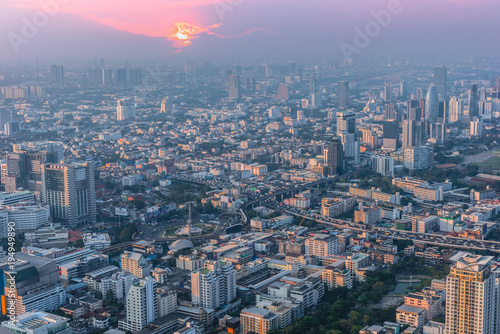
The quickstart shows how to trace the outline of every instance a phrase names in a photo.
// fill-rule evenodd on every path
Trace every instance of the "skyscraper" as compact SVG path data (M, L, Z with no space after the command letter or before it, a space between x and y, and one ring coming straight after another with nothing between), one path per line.
M51 74L51 81L53 82L62 83L64 80L64 67L62 66L55 65L51 65L50 76Z
M452 97L449 103L449 122L452 123L459 121L463 114L463 102L461 99L457 99L457 97Z
M437 123L438 117L438 95L436 87L435 87L432 83L427 92L425 103L425 119L428 124Z
M173 104L171 99L168 97L164 98L161 103L161 108L160 113L168 113L172 112L173 108Z
M403 148L419 146L425 142L424 129L424 125L422 121L404 120L403 123L403 128L402 139L403 141L402 146Z
M150 323L158 318L158 301L156 287L157 289L157 282L152 277L148 277L141 280L137 283L131 286L126 298L126 312L127 310L126 320L118 322L121 328L126 331L137 332L147 327Z
M239 100L241 97L239 75L235 74L232 74L228 75L228 95L229 99Z
M408 85L405 79L400 82L400 94L403 99L405 99L408 95Z
M489 334L498 333L498 326L495 330L499 320L498 307L498 300L494 297L498 295L498 284L494 281L498 280L498 271L492 271L494 256L483 256L460 251L449 259L454 262L450 269L450 273L446 279L446 334L453 334L460 333L467 334L471 333L478 334Z
M228 262L212 261L205 261L203 269L200 269L191 273L191 288L192 302L200 306L200 307L217 309L217 308L230 302L236 297L236 272L234 269L232 264Z
M389 82L385 82L384 86L383 97L384 101L387 101L385 102L392 100L392 95L393 97L392 90L392 84Z
M46 164L42 165L42 201L50 205L51 215L54 221L62 223L69 227L74 227L78 225L93 224L96 220L95 185L93 162L87 162L85 163L57 164Z
M327 175L333 175L342 174L344 166L344 157L343 146L340 140L336 139L329 143L325 152L326 161L327 165Z
M129 119L134 119L136 115L135 114L135 103L133 99L121 99L117 101L117 121L121 121Z
M313 72L310 76L310 96L311 96L316 93L316 76Z
M475 84L473 84L469 92L469 116L471 117L475 117L479 116L479 112L478 93L478 86Z
M434 86L436 87L438 95L439 100L444 101L448 100L447 99L446 84L447 86L447 70L446 66L442 65L434 68Z
M341 136L343 132L346 132L350 134L356 134L356 114L353 112L337 112L337 136Z
M407 102L407 110L406 119L411 120L417 121L421 119L422 113L422 109L420 105L420 101L416 100L411 100Z
M344 107L348 106L349 102L349 82L347 81L340 81L338 84L338 107Z

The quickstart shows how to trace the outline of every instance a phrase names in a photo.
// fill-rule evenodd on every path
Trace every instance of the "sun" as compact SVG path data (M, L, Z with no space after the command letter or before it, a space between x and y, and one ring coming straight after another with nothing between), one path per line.
M180 22L175 24L174 32L169 36L169 39L174 41L177 47L184 47L190 45L192 39L197 38L197 36L195 35L200 28L194 25L184 22Z

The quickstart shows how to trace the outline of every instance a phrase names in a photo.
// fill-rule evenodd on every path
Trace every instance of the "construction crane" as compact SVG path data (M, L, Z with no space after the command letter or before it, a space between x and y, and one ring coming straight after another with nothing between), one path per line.
M309 209L298 226L296 230L293 234L292 237L292 243L296 242L295 241L295 237L298 231L302 224L305 220L311 210L312 209Z

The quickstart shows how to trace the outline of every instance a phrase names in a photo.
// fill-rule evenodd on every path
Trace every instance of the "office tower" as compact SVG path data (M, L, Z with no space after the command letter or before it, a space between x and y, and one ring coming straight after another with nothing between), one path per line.
M341 136L342 132L346 132L350 134L356 134L356 114L353 112L337 112L337 136Z
M230 74L229 76L228 74L228 95L229 99L239 100L241 97L239 75L234 74Z
M117 83L123 85L127 83L127 78L126 69L124 68L117 70L117 74L116 79L117 77Z
M499 76L496 80L496 84L495 87L497 92L500 92L500 78Z
M13 117L12 110L13 109L7 108L0 110L0 129L3 129L4 125L9 122L11 122L13 121Z
M126 298L126 320L120 321L118 326L125 331L137 332L147 327L150 323L158 318L158 311L157 282L151 277L141 279L138 283L131 286Z
M134 252L126 251L120 256L121 264L121 268L125 271L129 272L139 278L144 278L150 276L151 270L151 265L147 263L145 258L142 254Z
M404 167L410 169L410 170L427 169L431 167L433 163L433 152L426 146L416 146L410 147L403 148L403 154L404 164L403 162Z
M399 130L399 126L398 122L394 121L386 121L384 122L383 123L383 147L387 149L390 149L395 150L398 148Z
M469 91L469 116L471 117L475 117L479 116L479 112L478 93L478 86L474 83Z
M394 157L390 156L385 156L375 155L372 159L372 170L375 172L387 177L393 177L394 175Z
M343 146L344 156L344 157L349 159L352 163L356 165L359 164L360 160L360 145L359 141L356 140L356 138L355 134L347 133L348 132L343 132L340 137L341 137L341 141Z
M498 329L494 329L497 324L499 319L498 308L498 300L494 297L498 295L498 284L494 281L498 280L498 272L492 271L494 256L483 256L460 251L449 259L454 263L450 269L450 273L446 279L446 333L449 334L461 333L466 334L472 333L477 334L489 334L498 333Z
M402 144L403 148L418 146L425 144L425 136L424 123L420 121L406 120L403 123L403 131L402 136L403 142Z
M322 107L323 103L323 99L321 94L317 93L316 93L311 96L311 103L313 108L317 108Z
M447 101L439 101L438 104L438 122L441 123L445 124L449 122L448 104Z
M112 70L106 69L102 69L101 72L102 80L101 78L102 85L104 85L108 86L112 85Z
M329 143L325 152L326 161L328 168L326 175L333 175L342 174L344 166L344 157L343 146L340 140L336 139Z
M347 81L340 81L338 84L338 106L339 108L343 107L347 107L349 104L349 82Z
M242 310L240 314L241 328L241 334L254 333L262 334L266 334L274 330L279 328L279 322L278 315L266 309L255 307L250 307Z
M437 123L438 117L438 99L437 90L436 88L432 83L427 92L425 103L425 119L427 123L431 124L433 123Z
M9 153L6 157L6 166L7 168L6 173L3 174L1 182L4 184L5 191L9 192L17 190L17 188L26 186L26 156L22 153Z
M389 102L391 103L385 103L384 110L385 119L388 120L395 120L399 122L401 117L400 116L398 105L394 102Z
M474 117L470 122L470 136L473 137L482 137L483 133L483 130L484 126L480 118Z
M313 72L310 76L310 96L311 96L316 93L316 76Z
M409 120L417 121L421 119L422 111L419 100L411 100L407 102L407 106L406 119Z
M438 98L442 101L446 101L447 99L446 87L447 83L447 70L446 66L442 65L434 68L434 85L436 88L438 94Z
M204 268L195 271L191 273L191 288L192 302L200 307L216 309L221 306L230 303L236 296L236 272L231 263L219 261L205 261Z
M70 227L75 227L79 225L94 224L96 220L95 185L94 168L92 162L86 162L84 163L58 164L46 164L42 165L42 201L50 205L51 213L54 222L59 222Z
M17 316L28 312L39 311L51 311L56 310L61 306L66 304L66 292L62 284L60 283L56 261L38 256L33 256L23 253L15 253L14 269L10 269L10 261L7 256L0 258L0 277L5 284L5 289L0 290L2 312L6 312L5 307L10 302L15 305L14 311ZM8 272L16 272L15 281L11 283L12 276ZM11 299L12 296L16 297Z
M407 98L409 89L408 90L408 85L406 81L404 80L403 79L400 83L400 93L402 98L405 99Z
M173 109L173 104L172 100L168 97L164 98L161 103L161 108L160 113L171 113Z
M421 87L417 87L415 90L415 99L418 100L422 100L424 98L423 89Z
M133 119L136 117L135 112L135 103L133 99L121 99L117 101L117 121L121 121L129 119Z
M51 81L54 82L60 83L64 82L64 67L62 66L55 65L51 65L51 69L50 71L51 77Z
M277 99L281 101L286 102L289 98L289 86L286 84L279 84L277 90Z
M463 115L463 102L461 99L457 99L457 97L452 97L449 103L449 122L452 123L459 121Z
M129 69L129 71L128 80L129 84L137 85L141 85L142 83L142 70L138 68L134 69Z
M385 82L384 87L383 96L383 100L387 102L388 101L392 100L392 84L389 82Z
M446 136L446 125L442 123L433 123L435 124L431 124L429 141L436 144L443 144Z

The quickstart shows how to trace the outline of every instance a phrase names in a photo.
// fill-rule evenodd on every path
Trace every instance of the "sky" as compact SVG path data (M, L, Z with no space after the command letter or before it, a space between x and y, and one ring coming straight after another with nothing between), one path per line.
M113 58L126 59L170 59L174 60L232 58L248 59L274 57L296 58L317 57L339 60L346 56L367 57L374 55L428 56L436 57L460 54L494 56L500 54L500 44L496 42L500 24L497 16L500 11L500 0L261 0L0 0L0 61L11 60L50 59L56 60Z

